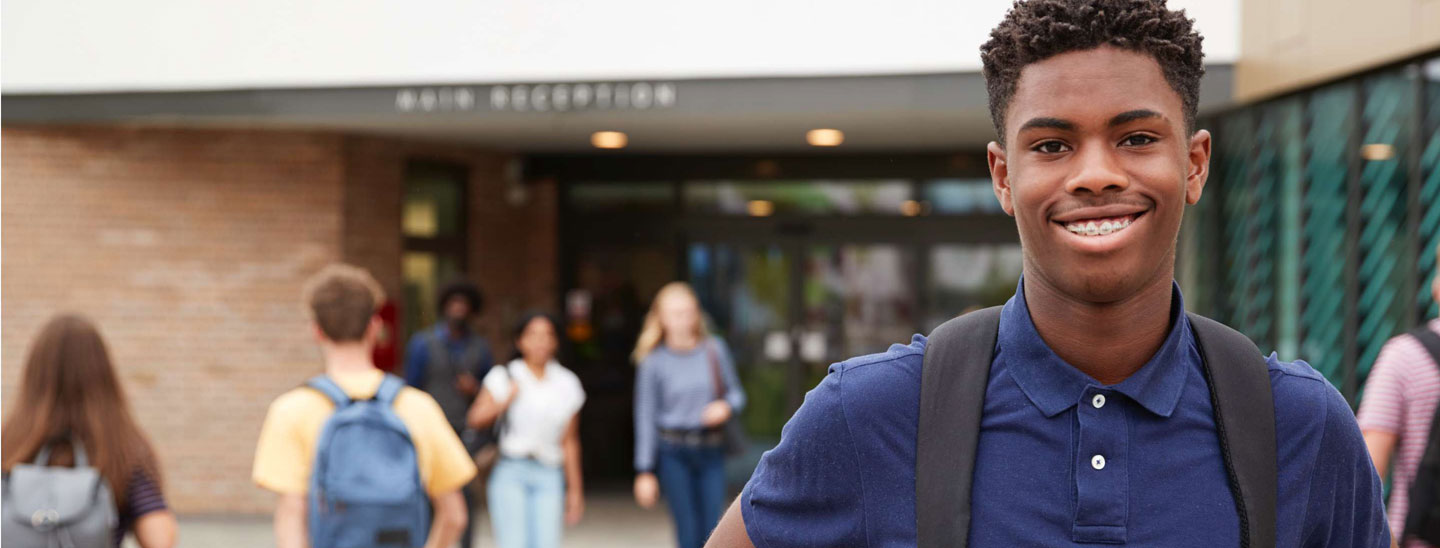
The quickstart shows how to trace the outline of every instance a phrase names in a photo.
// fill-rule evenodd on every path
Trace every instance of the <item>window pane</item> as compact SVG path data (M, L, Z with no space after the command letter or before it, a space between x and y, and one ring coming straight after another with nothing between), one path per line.
M426 166L413 166L407 170L404 199L402 209L402 232L408 237L430 237L463 236L461 221L463 217L465 174L463 169Z
M1421 171L1420 204L1431 204L1431 207L1422 208L1419 224L1419 232L1418 269L1421 285L1416 304L1422 318L1434 318L1440 314L1440 310L1430 291L1424 290L1437 274L1436 250L1440 243L1440 208L1433 204L1440 204L1440 56L1423 63L1422 72L1425 81L1425 95L1426 121L1423 129L1424 143L1416 143L1416 147L1421 147L1420 166Z
M911 200L910 182L902 180L853 181L816 180L812 181L690 181L684 188L686 206L693 211L734 215L805 214L809 215L832 214L866 214L901 215L906 201Z
M991 180L987 178L977 178L975 179L947 179L927 182L923 188L924 201L928 203L934 213L947 214L1004 213L994 193Z
M1409 261L1411 245L1407 223L1408 213L1407 191L1409 173L1407 160L1415 123L1415 89L1413 77L1398 71L1368 77L1361 83L1364 91L1361 177L1360 226L1358 247L1358 309L1357 341L1359 346L1356 379L1361 386L1382 345L1392 336L1410 327L1414 320L1411 296L1418 288L1410 287L1410 277L1414 270Z
M1336 386L1344 386L1341 365L1345 356L1345 252L1347 180L1353 141L1352 136L1357 122L1354 112L1356 88L1348 82L1319 89L1310 96L1305 113L1308 130L1305 137L1306 160L1305 175L1307 184L1303 195L1304 231L1305 252L1301 264L1302 347L1299 353Z
M654 183L648 182L636 183L614 182L581 182L569 186L567 190L569 204L577 211L663 210L672 207L674 203L674 186L669 183Z
M461 276L458 259L447 255L414 251L409 251L402 254L402 275L404 286L405 299L403 328L408 336L437 322L437 297L441 285L457 279Z
M969 310L1004 304L1014 293L1022 270L1023 256L1019 243L992 245L939 245L932 248L929 275L925 295L929 303L929 316L925 322L926 332L932 330L940 324Z

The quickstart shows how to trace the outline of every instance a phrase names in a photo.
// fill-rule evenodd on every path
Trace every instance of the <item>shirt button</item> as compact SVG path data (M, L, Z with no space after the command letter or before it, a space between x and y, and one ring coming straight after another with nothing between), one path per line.
M1102 394L1095 394L1092 400L1092 404L1094 408L1099 409L1105 405L1106 401L1106 397Z
M1097 470L1103 470L1106 464L1105 458L1101 455L1097 454L1092 457L1091 464L1093 469Z

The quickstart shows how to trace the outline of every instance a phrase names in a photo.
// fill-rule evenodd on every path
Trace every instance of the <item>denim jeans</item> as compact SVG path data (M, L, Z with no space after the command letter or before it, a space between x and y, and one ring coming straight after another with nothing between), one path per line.
M502 458L495 466L487 487L488 506L497 545L501 548L559 548L563 529L565 487L562 469L526 459Z
M674 519L679 548L701 548L719 520L724 504L726 484L723 447L686 446L662 442L659 449L658 474L660 485Z

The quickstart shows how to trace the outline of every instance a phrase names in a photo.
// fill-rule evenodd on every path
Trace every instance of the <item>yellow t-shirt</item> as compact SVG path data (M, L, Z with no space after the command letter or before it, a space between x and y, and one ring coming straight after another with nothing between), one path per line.
M258 441L252 476L258 486L282 494L305 494L308 490L315 446L323 426L334 410L334 404L325 396L312 388L302 387L287 392L275 400L270 407ZM393 410L408 430L416 449L420 479L431 497L452 492L468 484L478 474L474 462L449 424L438 404L427 393L406 386L396 397ZM380 370L330 376L351 398L366 399L374 396L384 376Z

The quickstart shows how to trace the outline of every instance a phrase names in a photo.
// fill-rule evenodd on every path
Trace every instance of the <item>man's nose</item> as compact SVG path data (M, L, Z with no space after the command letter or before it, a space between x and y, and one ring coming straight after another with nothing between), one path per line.
M1122 191L1129 187L1129 179L1120 167L1114 148L1099 143L1086 145L1078 153L1078 170L1066 183L1066 191L1073 194L1088 192L1097 195L1110 191Z

